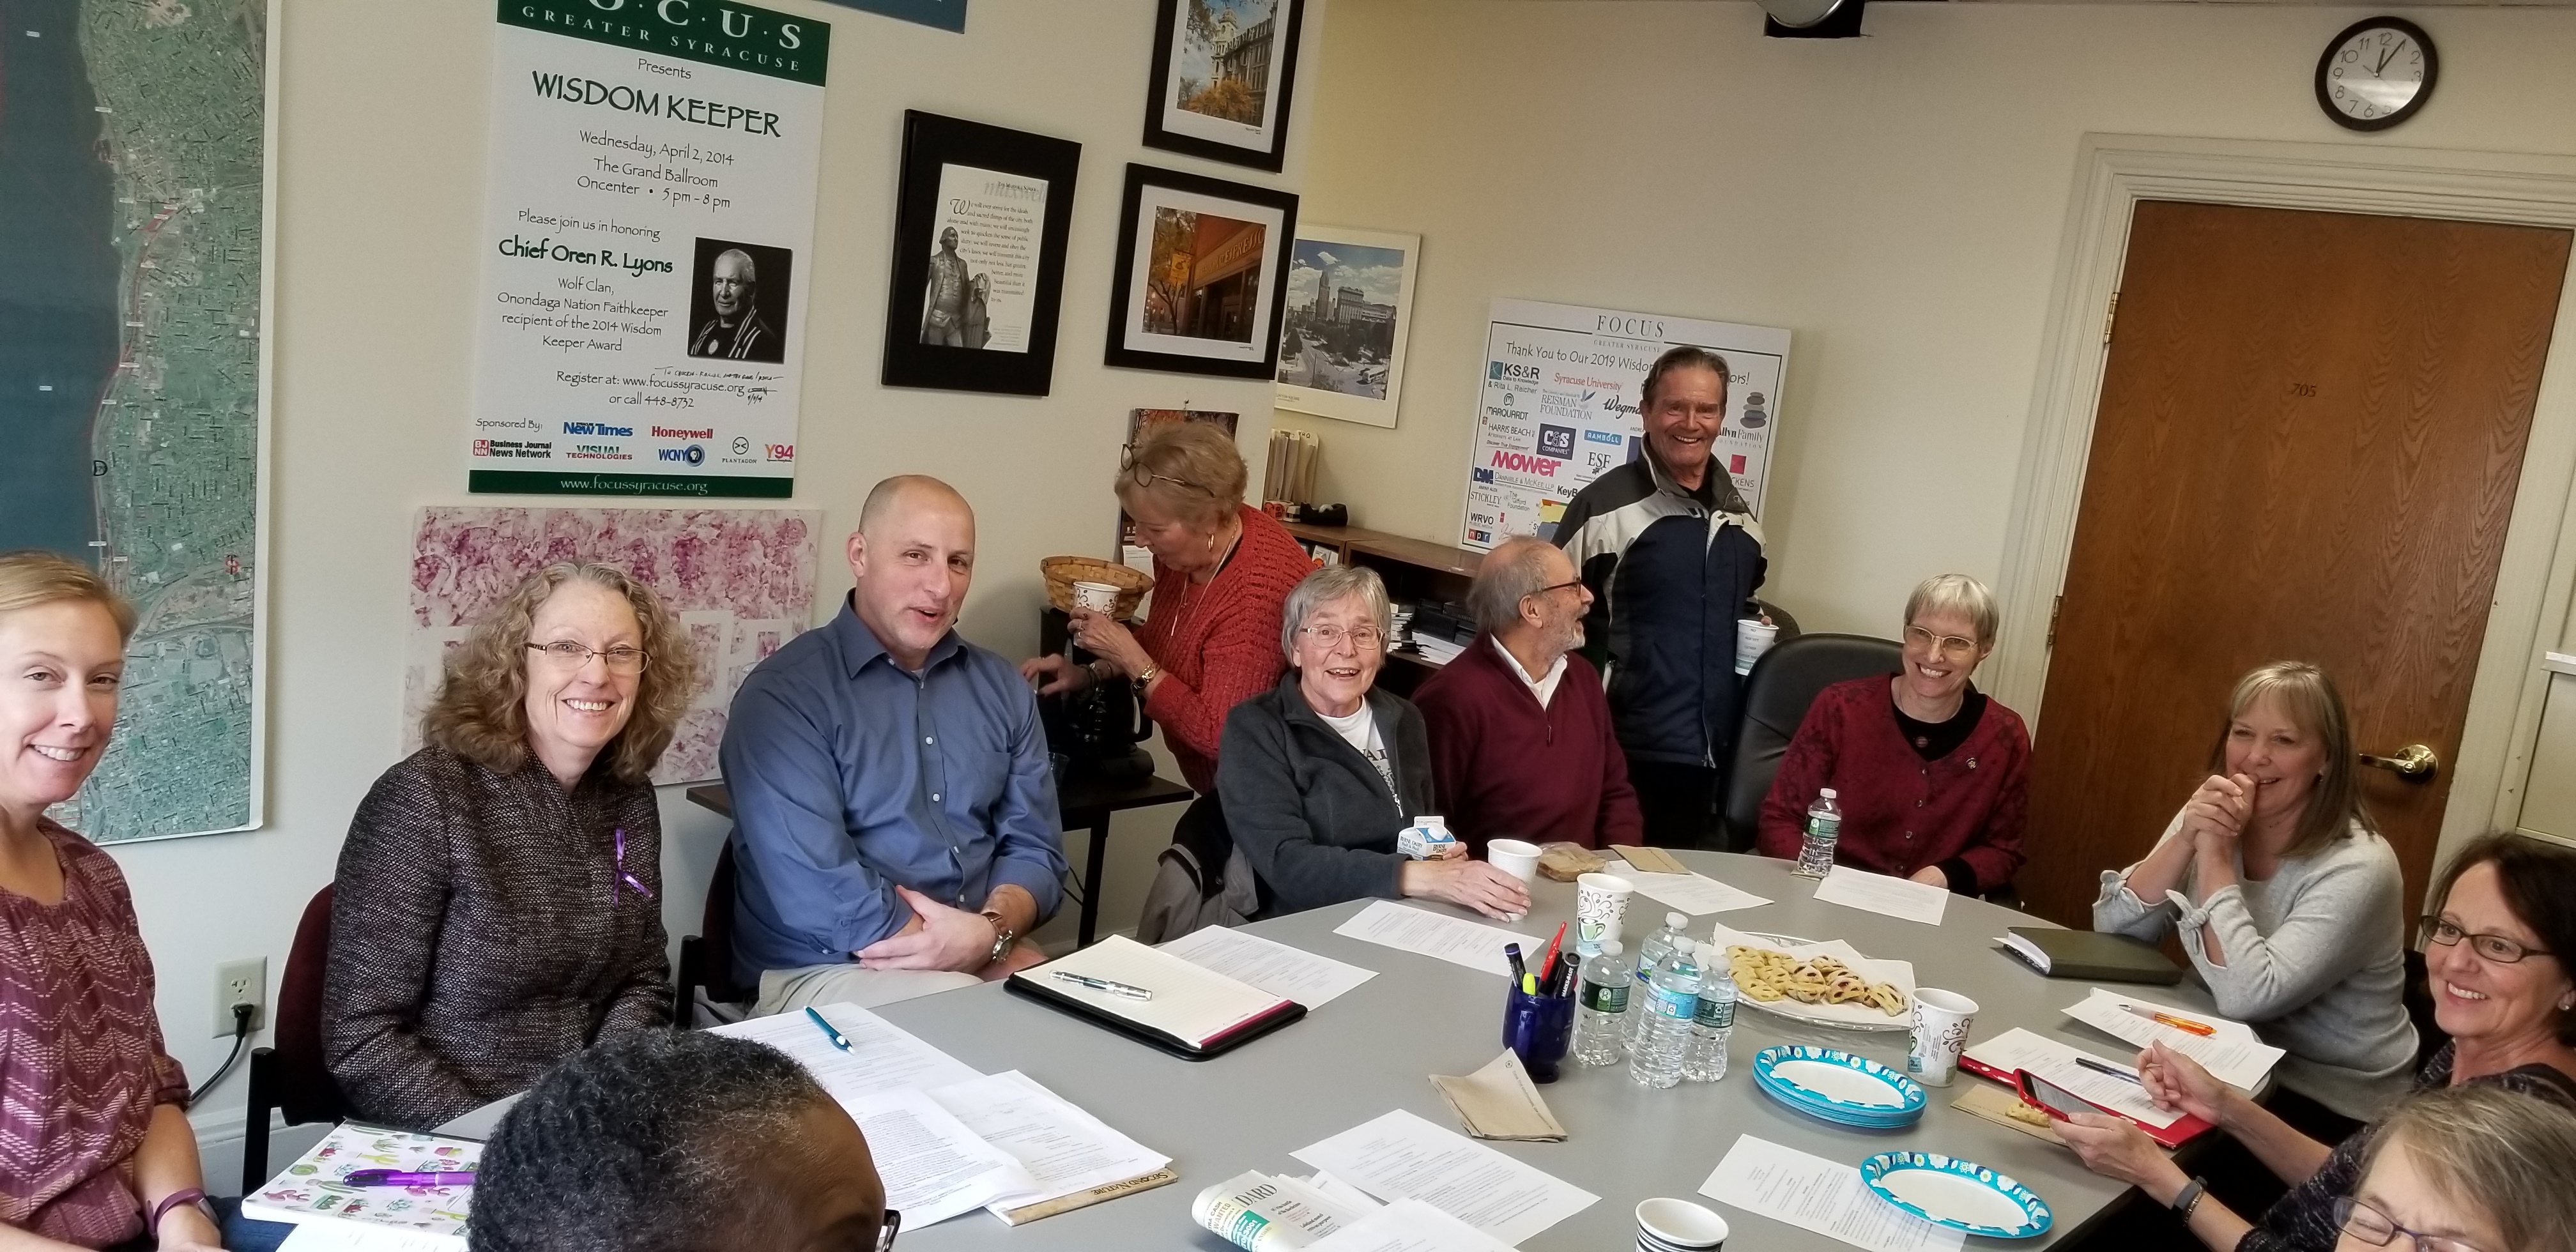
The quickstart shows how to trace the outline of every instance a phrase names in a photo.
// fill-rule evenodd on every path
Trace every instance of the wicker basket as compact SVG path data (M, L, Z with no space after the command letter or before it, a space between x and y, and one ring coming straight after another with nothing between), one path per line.
M1120 588L1112 616L1121 622L1131 619L1144 595L1154 587L1154 580L1151 576L1125 565L1083 556L1064 555L1042 559L1041 565L1050 604L1068 614L1076 609L1072 585L1078 581L1110 584Z

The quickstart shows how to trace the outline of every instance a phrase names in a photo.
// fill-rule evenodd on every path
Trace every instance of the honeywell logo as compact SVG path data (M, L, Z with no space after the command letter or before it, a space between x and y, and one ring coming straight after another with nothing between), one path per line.
M652 438L712 440L715 436L712 428L694 429L670 428L657 426L650 427Z

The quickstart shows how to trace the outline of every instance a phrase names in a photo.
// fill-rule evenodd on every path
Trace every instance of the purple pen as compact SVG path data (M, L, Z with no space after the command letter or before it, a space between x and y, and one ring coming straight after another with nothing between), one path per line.
M341 1180L344 1185L359 1187L378 1187L473 1186L476 1178L474 1171L430 1172L406 1172L381 1169L351 1171Z

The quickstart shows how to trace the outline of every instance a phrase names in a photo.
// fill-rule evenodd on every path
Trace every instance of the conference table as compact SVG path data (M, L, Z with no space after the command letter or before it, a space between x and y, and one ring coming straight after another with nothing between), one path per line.
M1205 1063L1176 1059L989 985L890 1005L878 1010L889 1020L984 1073L1016 1068L1173 1161L1180 1182L1010 1229L982 1212L902 1233L907 1252L947 1249L1114 1250L1188 1247L1216 1252L1233 1246L1194 1224L1187 1211L1197 1191L1246 1171L1310 1174L1290 1153L1401 1107L1453 1130L1458 1122L1427 1076L1471 1073L1501 1054L1502 978L1332 933L1368 900L1250 924L1249 932L1379 973L1295 1024ZM1540 1093L1570 1135L1564 1142L1487 1144L1603 1198L1520 1245L1529 1252L1634 1248L1633 1207L1648 1196L1687 1197L1717 1208L1733 1227L1733 1249L1849 1249L1850 1244L1698 1197L1697 1189L1739 1135L1748 1134L1849 1164L1899 1148L1937 1151L1981 1161L2028 1184L2056 1210L2052 1231L2021 1242L1970 1237L1968 1244L2038 1248L2072 1237L2118 1204L2128 1187L2088 1172L2067 1149L1949 1107L1962 1087L1936 1088L1923 1120L1899 1132L1848 1131L1792 1112L1755 1088L1749 1070L1754 1053L1775 1043L1827 1043L1902 1068L1908 1034L1816 1029L1748 1008L1737 1013L1729 1074L1721 1082L1654 1090L1635 1085L1626 1068L1573 1066ZM1813 900L1814 881L1794 876L1786 862L1751 856L1677 851L1693 869L1775 902L1693 920L1701 936L1710 924L1816 940L1843 937L1869 956L1912 960L1918 986L1954 989L1979 1003L1972 1043L2017 1026L2115 1058L2134 1049L2062 1014L2091 984L2041 977L1994 944L2010 925L2048 924L1982 900L1953 895L1938 927ZM1544 938L1572 914L1574 886L1540 879L1528 917L1505 928ZM1643 894L1633 897L1626 928L1631 945L1659 923L1665 907ZM2175 1004L2210 1009L2207 993L2189 984L2154 991ZM1408 905L1474 917L1450 906L1411 900ZM1987 1081L1962 1072L1957 1085Z

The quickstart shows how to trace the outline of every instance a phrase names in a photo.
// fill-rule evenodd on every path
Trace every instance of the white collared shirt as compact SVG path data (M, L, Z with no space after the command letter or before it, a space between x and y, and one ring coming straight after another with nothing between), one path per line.
M1568 667L1564 654L1560 653L1545 674L1534 680L1528 677L1527 670L1498 637L1489 637L1513 674L1524 682L1544 709L1551 703L1553 694Z

